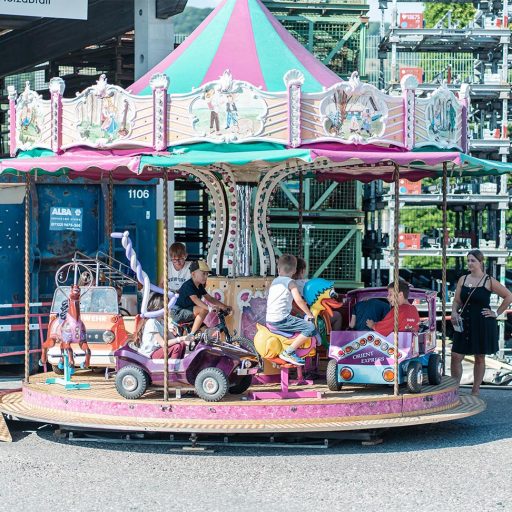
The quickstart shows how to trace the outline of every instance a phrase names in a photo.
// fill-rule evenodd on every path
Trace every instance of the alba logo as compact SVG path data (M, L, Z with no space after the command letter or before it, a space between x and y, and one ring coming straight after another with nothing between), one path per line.
M52 215L69 216L73 215L78 216L82 215L81 214L81 210L79 209L75 209L74 212L71 208L59 207L54 207L52 210Z

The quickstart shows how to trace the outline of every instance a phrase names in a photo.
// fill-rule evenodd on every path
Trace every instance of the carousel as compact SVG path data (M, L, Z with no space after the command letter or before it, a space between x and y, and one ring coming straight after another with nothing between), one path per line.
M431 304L423 333L398 333L398 309L396 305L394 333L381 339L367 332L348 337L341 331L330 331L328 302L333 284L313 279L307 300L326 326L322 350L313 339L303 352L318 378L308 378L302 370L279 359L273 343L263 336L267 289L276 274L276 250L269 232L269 204L278 184L294 176L301 185L306 177L331 182L383 180L394 184L394 244L397 248L400 213L399 180L441 179L444 202L442 229L447 230L446 199L448 176L465 175L487 176L510 172L507 165L466 156L468 91L463 85L458 96L442 86L425 100L416 97L417 80L405 75L399 95L389 95L360 81L356 72L345 82L316 59L285 30L259 0L224 0L181 46L127 90L107 83L105 76L74 98L64 98L65 84L59 77L49 81L51 98L45 101L27 85L24 91L9 90L11 159L0 161L0 179L26 183L25 238L26 369L22 389L0 396L0 410L4 416L82 429L203 434L359 431L453 420L482 412L486 404L476 396L460 395L455 381L444 374L446 335L446 296L436 301L429 292L413 291ZM141 317L148 316L147 300L150 290L163 292L164 343L169 344L170 315L164 314L176 299L167 286L169 232L168 185L171 180L196 180L204 184L211 202L210 239L206 260L213 275L208 278L209 293L234 309L211 341L208 328L194 351L181 361L168 360L167 351L159 366L141 362L128 346L115 348L104 376L91 371L95 350L87 345L80 310L80 263L72 261L71 284L65 291L69 306L66 319L75 335L56 334L53 342L61 346L65 372L61 382L49 372L29 375L30 237L30 196L32 184L45 174L106 182L109 188L106 209L110 216L110 259L114 244L122 244L134 279L142 289ZM163 182L163 290L150 283L126 233L113 233L112 186L123 179L157 179ZM357 359L380 369L384 382L349 377ZM139 389L139 373L146 384L141 394L121 395L116 369L128 390ZM85 354L87 368L68 371L70 361ZM392 263L398 297L399 253L394 250ZM443 317L440 338L436 330L436 307ZM337 297L342 309L358 294ZM443 245L443 287L446 282L446 249ZM352 367L341 357L351 354ZM298 256L303 250L299 229ZM224 384L229 391L215 395ZM225 383L213 378L222 372Z

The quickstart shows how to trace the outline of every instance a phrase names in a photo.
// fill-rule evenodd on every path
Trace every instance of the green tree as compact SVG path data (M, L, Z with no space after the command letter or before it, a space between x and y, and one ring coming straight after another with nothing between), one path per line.
M176 34L181 34L188 35L193 32L198 25L212 12L212 9L206 8L202 8L186 7L182 13L173 18L174 24L174 29Z
M471 4L467 3L459 4L429 3L425 6L424 17L425 23L427 28L431 28L449 11L451 11L452 22L458 22L459 28L464 27L472 20L476 11L475 7Z

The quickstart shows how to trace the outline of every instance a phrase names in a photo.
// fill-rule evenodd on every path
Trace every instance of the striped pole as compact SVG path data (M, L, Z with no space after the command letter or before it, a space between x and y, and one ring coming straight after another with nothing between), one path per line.
M168 173L167 169L164 169L163 182L163 255L163 282L164 322L164 330L163 334L164 346L164 399L166 402L169 398L168 379L169 375L168 366L168 342L169 314L168 307L169 303L168 262L168 180Z
M394 181L394 261L393 266L394 264L394 291L393 289L394 297L394 395L399 396L399 390L398 373L399 367L398 363L399 359L399 351L398 342L399 336L398 331L399 307L398 303L399 289L399 225L400 218L399 198L399 191L400 187L399 180L400 175L399 171L400 169L398 164L395 164Z
M447 162L443 162L442 189L442 234L443 238L442 243L442 272L441 295L442 312L441 323L442 358L443 374L445 376L446 366L446 299L447 277L447 197Z
M25 382L29 384L30 368L30 216L31 188L31 177L29 173L26 174L25 189L25 230L24 235L25 239L24 258L25 301L25 324L24 328L25 336Z

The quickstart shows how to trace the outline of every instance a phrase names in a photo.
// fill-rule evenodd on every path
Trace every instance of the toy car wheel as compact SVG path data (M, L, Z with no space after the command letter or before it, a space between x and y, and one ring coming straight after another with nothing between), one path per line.
M251 386L252 382L252 375L244 375L242 376L237 376L236 380L229 388L229 394L239 394L243 393Z
M198 396L204 400L213 402L220 401L226 394L228 390L228 380L224 372L217 368L206 368L201 370L197 376L195 382L195 389Z
M439 354L434 353L429 356L427 371L428 380L429 384L434 385L440 385L442 378L442 360Z
M414 393L418 393L422 390L423 376L422 366L420 362L416 361L412 361L408 366L406 376L407 388L409 392Z
M52 371L57 375L64 375L64 370L62 367L62 369L57 365L52 365Z
M116 374L115 385L117 390L120 395L127 399L137 399L141 397L147 389L149 382L148 375L141 368L134 366L125 366Z
M326 377L328 389L331 391L339 391L342 387L342 383L338 382L337 371L337 363L334 359L330 359L327 366Z

